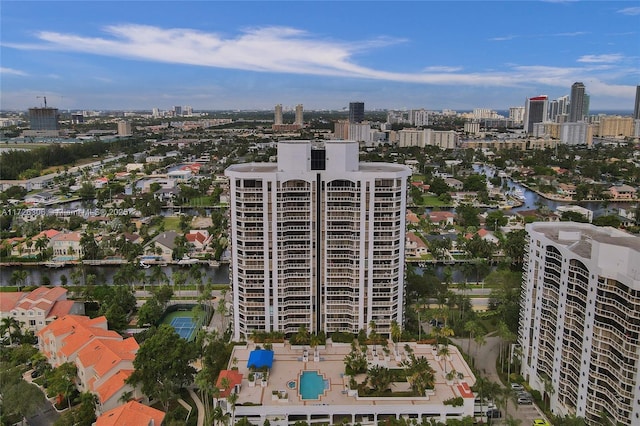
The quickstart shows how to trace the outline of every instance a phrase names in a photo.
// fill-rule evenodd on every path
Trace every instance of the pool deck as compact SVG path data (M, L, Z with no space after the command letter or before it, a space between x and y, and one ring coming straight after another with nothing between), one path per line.
M348 390L349 377L344 374L344 358L351 350L351 344L329 342L325 345L318 348L319 357L314 360L314 348L293 346L287 343L273 344L274 358L266 386L262 386L258 379L252 387L248 380L249 371L247 364L250 352L256 348L256 344L250 343L245 346L235 346L230 359L237 359L237 367L243 378L237 402L238 405L249 403L255 405L270 406L274 405L281 406L355 405L432 404L441 404L446 400L461 395L457 385L464 380L471 387L475 382L475 377L455 346L449 346L450 355L445 360L436 356L436 352L431 344L423 344L409 343L416 357L424 356L435 371L435 383L434 392L428 397L361 397L349 395ZM319 399L303 400L298 393L300 373L307 370L318 371L329 383L329 387ZM401 368L400 362L406 359L405 343L398 343L400 360L396 360L394 354L394 346L390 344L391 356L386 358L381 346L377 344L377 356L373 358L373 345L368 346L367 353L369 366L378 365L392 369ZM445 379L445 363L447 372L454 369L463 375L463 379L450 382ZM409 391L409 384L405 382L396 382L390 387L394 391ZM295 389L290 389L287 383L291 381L295 381L296 385ZM355 376L358 383L362 382L365 374ZM274 391L287 398L273 396ZM306 350L308 357L303 356ZM229 369L235 366L230 363Z

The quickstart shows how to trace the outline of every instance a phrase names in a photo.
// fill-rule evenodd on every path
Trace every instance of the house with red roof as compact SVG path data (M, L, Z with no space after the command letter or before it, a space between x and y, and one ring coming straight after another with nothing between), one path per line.
M203 250L209 243L211 239L210 235L209 235L208 231L204 230L191 230L185 236L186 241L193 246L194 249L199 250Z
M453 226L456 215L454 213L446 211L431 211L426 217L431 223L435 223L442 227Z
M482 240L495 244L498 244L500 240L490 231L486 230L488 229L480 228L475 234L471 233L469 233L465 234L465 239L469 240L473 238L474 235L478 235Z
M417 225L420 221L419 217L413 212L411 210L407 210L406 216L406 220L407 224Z
M58 318L68 314L84 314L84 304L80 302L76 302L67 300L67 290L61 287L56 287L50 288L44 287L40 287L28 293L21 292L3 293L0 299L0 318L8 317L12 317L21 323L23 329L32 331L36 333Z
M420 257L428 253L428 248L424 241L418 236L412 232L406 232L405 251L405 255L408 257Z
M164 420L165 413L156 409L142 404L136 401L129 401L127 403L110 410L99 416L94 424L96 426L160 426Z

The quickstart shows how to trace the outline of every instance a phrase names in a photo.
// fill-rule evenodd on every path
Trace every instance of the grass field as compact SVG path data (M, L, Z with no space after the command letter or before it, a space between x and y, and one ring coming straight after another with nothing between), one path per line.
M172 217L164 217L164 229L168 231L171 230L175 231L179 231L180 229L179 225L180 223L180 217L170 216Z

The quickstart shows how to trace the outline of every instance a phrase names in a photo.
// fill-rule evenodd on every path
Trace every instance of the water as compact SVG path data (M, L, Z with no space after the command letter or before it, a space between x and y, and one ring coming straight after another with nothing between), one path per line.
M325 381L322 376L315 371L303 371L300 377L300 395L303 400L317 400L324 393L325 389Z
M49 280L49 285L57 286L61 284L61 276L64 275L67 279L67 285L72 285L71 275L76 267L71 265L60 268L50 268L34 265L26 265L22 266L6 266L0 267L0 285L11 285L11 277L14 270L26 270L28 274L24 285L43 285L46 276ZM204 266L200 267L204 284L210 279L215 284L229 284L229 264L222 264L218 267ZM95 285L109 284L113 284L113 278L119 268L118 266L85 266L85 275L92 274L96 276ZM182 267L175 265L161 267L168 279L170 284L172 284L172 274L176 271L181 271L188 272L188 268ZM148 277L151 273L150 268L145 272Z

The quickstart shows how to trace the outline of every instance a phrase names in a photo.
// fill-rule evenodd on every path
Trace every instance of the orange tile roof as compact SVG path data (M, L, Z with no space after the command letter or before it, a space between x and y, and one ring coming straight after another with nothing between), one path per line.
M32 236L32 240L37 240L42 237L45 237L49 239L61 232L54 229L48 229L50 230L46 230L39 233L33 237Z
M11 311L24 296L27 293L21 292L9 292L5 293L0 293L0 312L6 313Z
M53 322L39 332L38 335L42 335L48 332L52 333L56 337L69 333L77 328L96 327L107 329L107 322L106 317L102 316L98 317L92 319L86 316L78 315L66 315Z
M130 377L134 370L120 370L110 378L97 389L93 390L97 394L101 403L105 402L117 392L125 386L126 386L125 381Z
M74 241L78 242L82 239L80 233L76 232L70 232L68 233L60 233L56 235L52 238L52 240L59 241Z
M165 413L161 411L144 405L136 401L130 401L125 404L108 411L101 415L96 421L95 426L148 426L152 424L156 426L160 426L164 419Z
M231 391L236 385L241 383L243 375L239 373L235 370L222 370L219 375L218 379L216 383L216 387L220 389L220 396L225 398L231 394ZM222 389L222 379L227 378L229 382L229 389Z
M62 347L59 351L67 357L68 357L77 352L95 338L102 338L121 339L121 336L117 332L109 330L105 330L98 328L92 328L87 329L83 328L76 330L64 338Z
M57 301L49 312L47 318L60 318L70 313L75 302L71 300L65 300L61 301Z
M95 339L90 344L85 346L78 354L78 358L84 367L93 366L98 376L103 377L122 361L133 361L139 346L133 337L125 340L111 340Z

